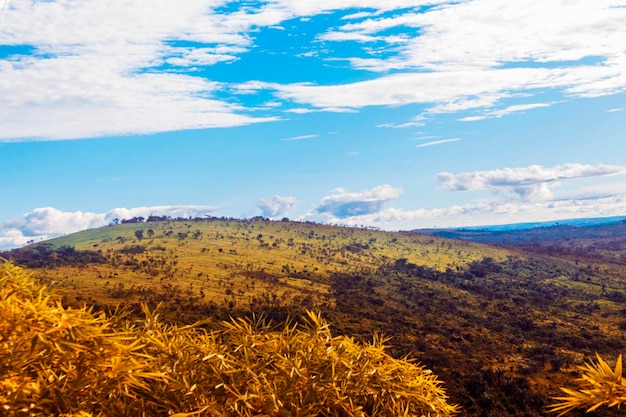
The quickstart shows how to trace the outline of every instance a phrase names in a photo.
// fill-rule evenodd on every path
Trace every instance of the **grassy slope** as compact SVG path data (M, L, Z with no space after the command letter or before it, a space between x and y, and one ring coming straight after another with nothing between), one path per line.
M141 301L164 302L176 319L187 320L209 313L221 317L253 311L301 311L302 307L318 308L338 332L366 338L379 331L392 336L397 355L408 354L426 363L448 383L453 401L463 404L467 415L541 415L548 395L555 395L557 387L573 377L567 372L597 351L612 358L624 345L625 269L623 265L558 257L418 235L287 222L250 222L213 220L126 224L88 231L49 241L57 247L72 245L78 249L99 251L107 257L107 263L39 269L37 275L53 282L69 303L128 304ZM139 240L134 234L141 229L145 238Z
M80 297L85 292L100 301L111 303L120 297L111 297L112 289L122 286L131 293L124 295L125 301L141 288L168 288L173 285L194 296L200 296L201 290L206 301L246 303L266 292L276 293L281 298L305 294L310 295L318 302L327 301L331 275L338 273L373 273L384 263L401 258L442 271L448 268L462 267L487 255L501 261L509 253L505 250L462 242L444 242L435 238L378 231L306 224L293 222L252 222L220 221L202 222L184 221L131 224L125 224L82 232L48 241L56 247L73 246L77 249L101 251L110 260L109 264L88 266L77 271L66 268L45 271L47 276L74 290ZM144 253L124 254L119 251L130 250L139 245L145 248ZM144 238L140 240L134 235L137 230L143 230ZM148 238L148 230L154 231L152 238Z

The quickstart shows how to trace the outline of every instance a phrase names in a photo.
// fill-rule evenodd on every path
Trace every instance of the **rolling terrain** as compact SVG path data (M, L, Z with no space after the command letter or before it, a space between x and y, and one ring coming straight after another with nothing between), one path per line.
M626 266L615 250L602 256L581 256L584 248L560 250L538 247L503 247L404 232L390 232L285 221L273 222L260 218L249 220L215 219L135 221L82 232L0 254L31 269L37 278L52 286L69 306L87 304L105 310L121 305L139 311L140 302L159 307L169 320L185 323L208 317L218 320L260 312L280 320L303 315L306 309L318 310L331 324L335 333L353 336L360 340L370 340L377 332L391 337L392 354L397 357L408 355L429 367L444 380L452 401L463 406L462 416L544 416L551 397L558 394L558 386L568 385L577 374L574 367L591 358L596 351L608 359L623 351L626 329ZM618 415L613 411L600 411L595 415Z
M593 259L602 258L610 262L626 264L626 220L619 218L621 220L596 224L588 221L592 224L587 225L581 221L581 224L560 224L548 226L515 229L512 225L510 229L502 230L497 228L427 229L414 230L417 233L427 236L435 236L472 242L522 247L541 253L550 253L556 255L565 255L582 259Z

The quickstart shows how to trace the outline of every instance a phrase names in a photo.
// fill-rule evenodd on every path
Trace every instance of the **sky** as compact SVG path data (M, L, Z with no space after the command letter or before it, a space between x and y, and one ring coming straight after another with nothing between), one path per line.
M323 223L375 227L387 230L486 225L626 215L626 0L280 0L258 1L196 0L0 0L0 250L107 224L114 220L148 215L288 218Z

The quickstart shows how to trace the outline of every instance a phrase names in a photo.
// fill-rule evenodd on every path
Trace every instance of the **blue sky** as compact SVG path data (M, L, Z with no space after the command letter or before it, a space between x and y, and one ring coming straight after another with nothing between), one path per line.
M147 215L252 217L259 215L339 224L372 226L391 230L626 215L626 0L528 0L520 3L503 0L319 0L315 1L123 0L0 1L0 249L109 223L112 219Z

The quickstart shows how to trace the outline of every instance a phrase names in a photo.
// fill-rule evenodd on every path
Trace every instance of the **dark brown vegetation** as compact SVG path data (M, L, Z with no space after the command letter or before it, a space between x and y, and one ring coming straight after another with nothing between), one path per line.
M472 242L522 247L528 250L538 253L547 253L557 256L563 255L585 259L594 259L601 258L611 262L616 262L626 265L626 220L622 220L611 223L588 226L560 225L548 227L540 227L529 229L500 231L484 230L463 230L428 229L418 230L420 234L468 241Z

